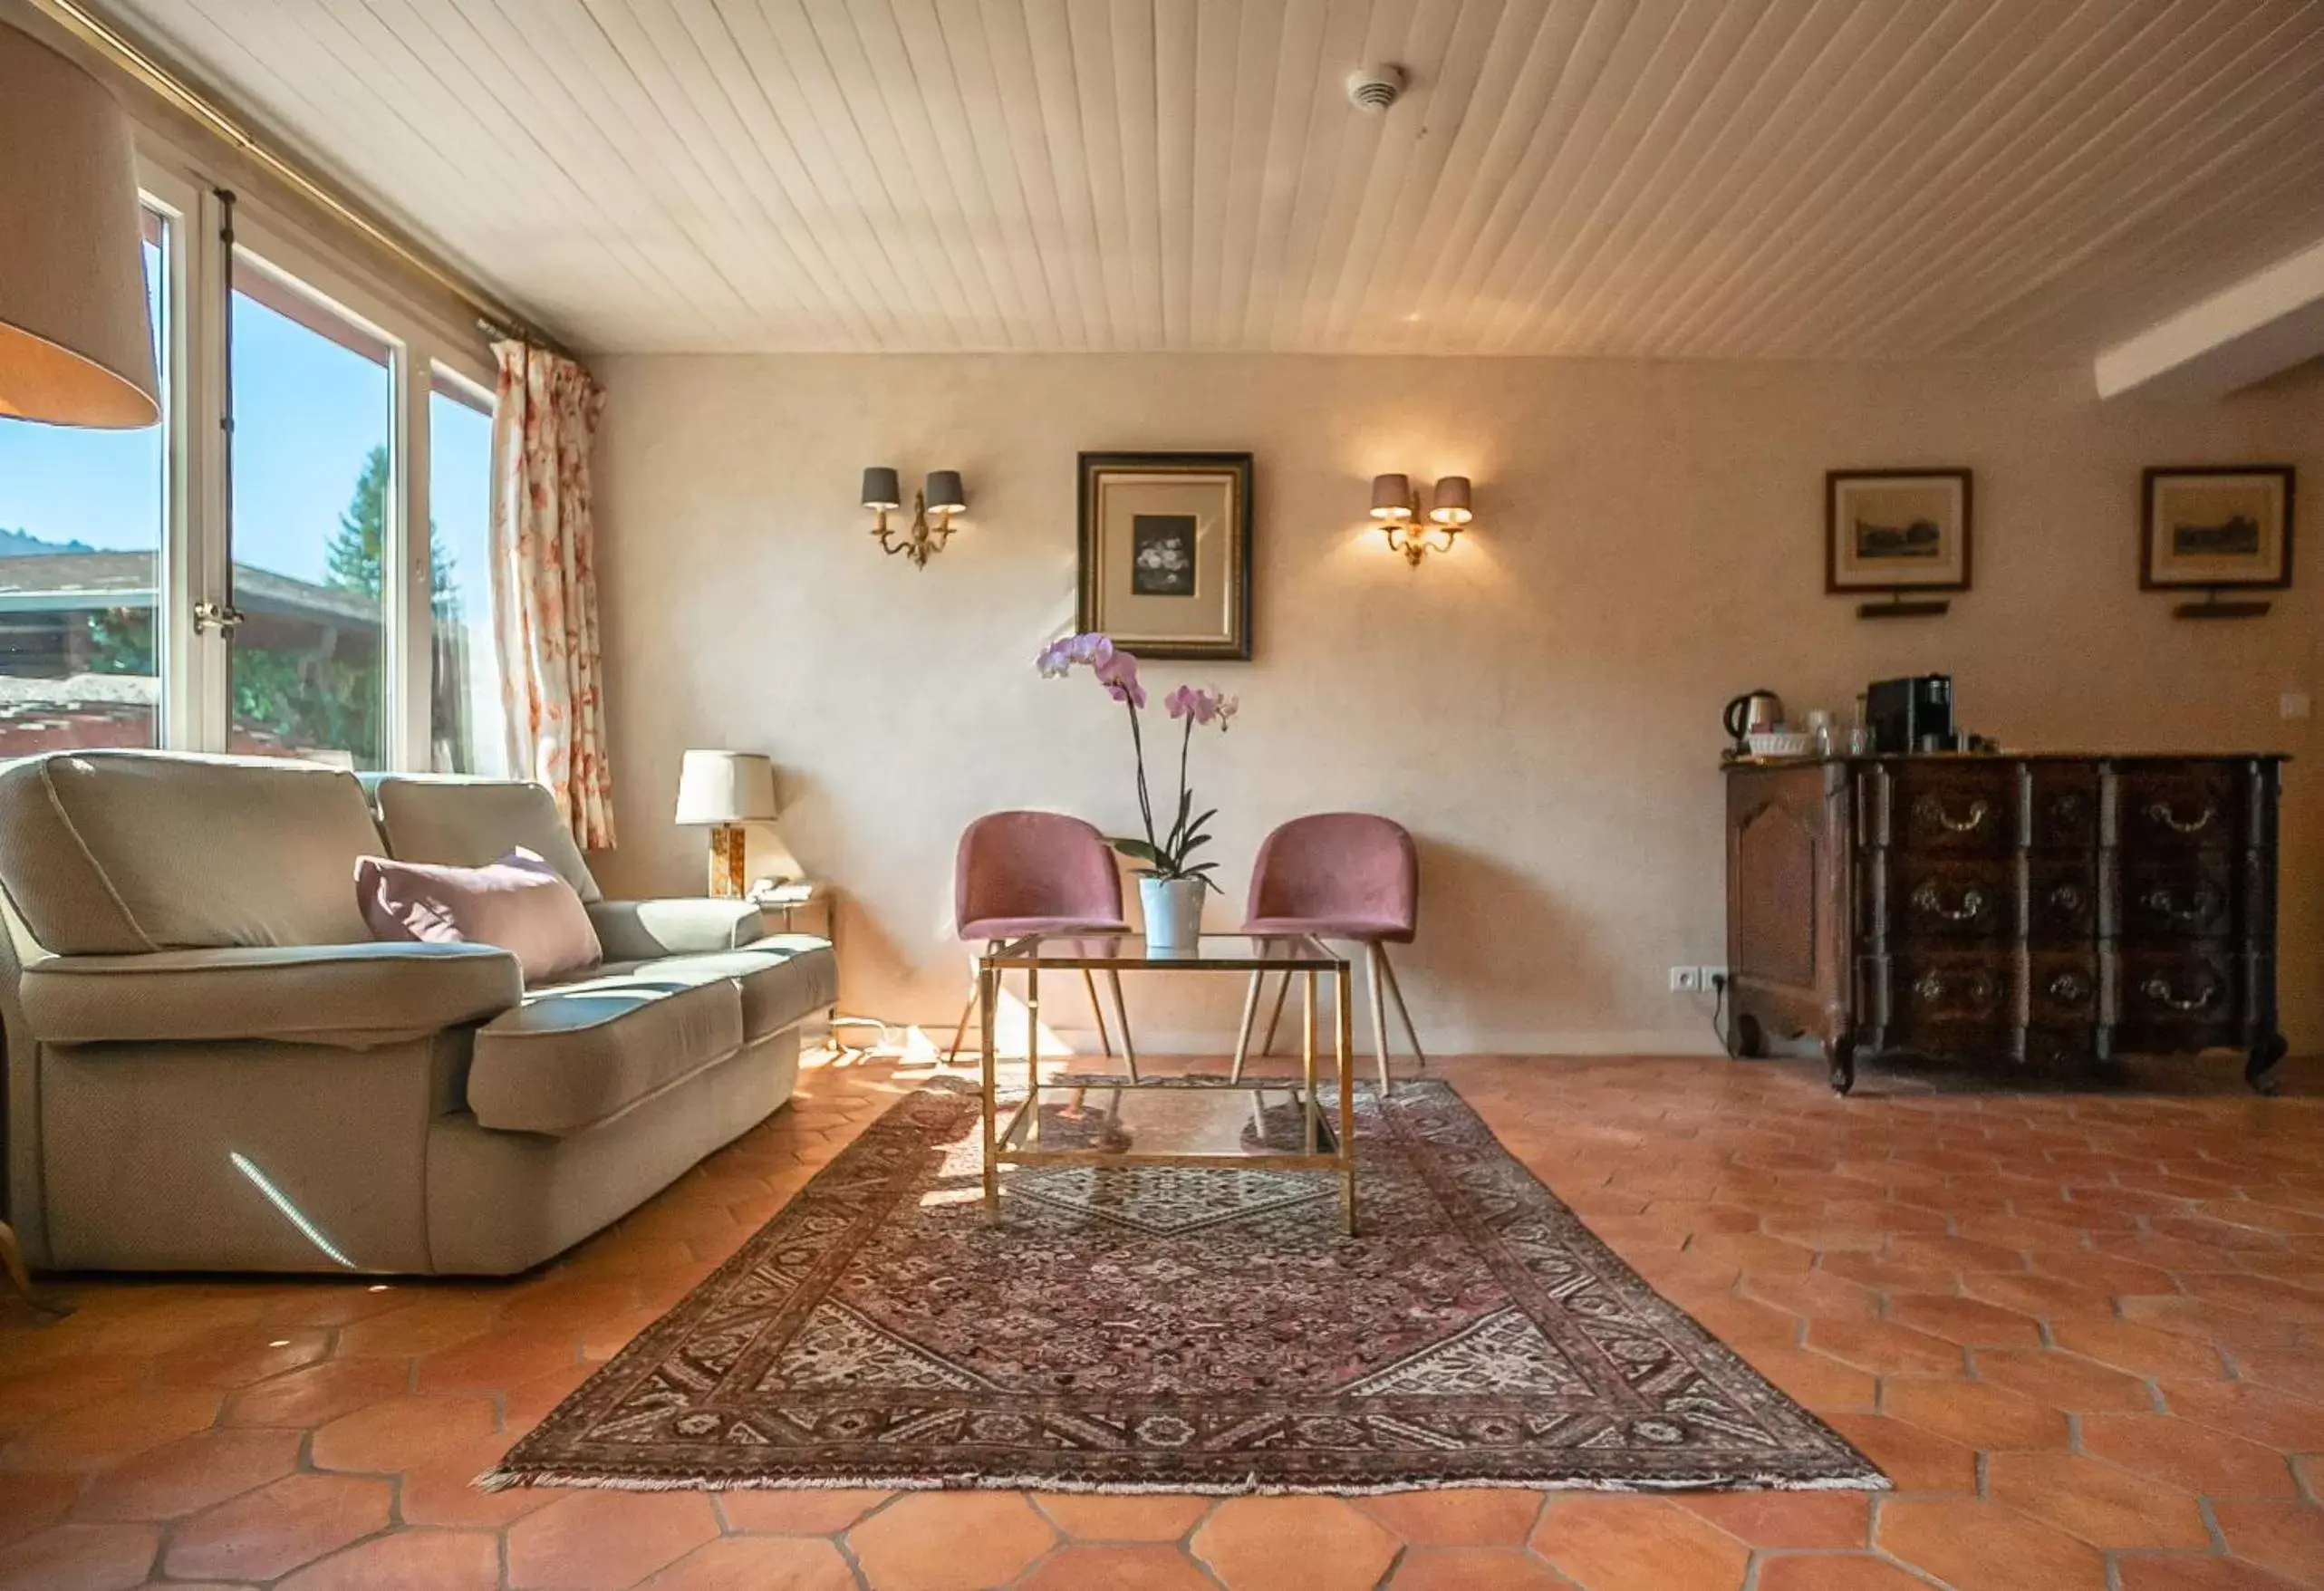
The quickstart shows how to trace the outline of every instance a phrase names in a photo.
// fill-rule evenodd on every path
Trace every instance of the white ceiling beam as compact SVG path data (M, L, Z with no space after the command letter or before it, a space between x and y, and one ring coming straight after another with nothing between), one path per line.
M2093 370L2101 400L2132 393L2176 399L2215 399L2324 353L2324 240L2098 353Z

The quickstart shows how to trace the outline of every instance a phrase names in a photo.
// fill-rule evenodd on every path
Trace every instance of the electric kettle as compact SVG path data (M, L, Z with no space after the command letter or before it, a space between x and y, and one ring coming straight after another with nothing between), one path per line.
M1735 698L1727 703L1722 714L1722 726L1732 740L1732 749L1738 756L1748 752L1748 735L1780 729L1784 720L1784 705L1772 690L1756 689Z

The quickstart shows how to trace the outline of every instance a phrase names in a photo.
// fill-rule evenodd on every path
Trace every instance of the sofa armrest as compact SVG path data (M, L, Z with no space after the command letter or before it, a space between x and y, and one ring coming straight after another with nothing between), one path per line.
M492 1017L521 1002L522 970L514 954L487 945L421 943L360 943L310 947L263 947L53 957L26 966L19 984L23 1008L34 1037L51 1043L151 1042L255 1039L304 1042L357 1049L373 1047Z
M726 950L753 942L765 933L765 921L759 908L747 901L709 898L674 898L649 901L590 902L586 908L609 962L651 959L671 955Z

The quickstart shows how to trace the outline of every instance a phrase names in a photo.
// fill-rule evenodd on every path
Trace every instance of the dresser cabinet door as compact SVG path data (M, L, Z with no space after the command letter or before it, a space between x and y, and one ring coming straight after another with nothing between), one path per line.
M1875 841L1922 854L2006 854L2014 844L2019 815L2018 764L1998 760L1967 760L1958 763L1908 761L1884 768L1885 828L1882 837Z

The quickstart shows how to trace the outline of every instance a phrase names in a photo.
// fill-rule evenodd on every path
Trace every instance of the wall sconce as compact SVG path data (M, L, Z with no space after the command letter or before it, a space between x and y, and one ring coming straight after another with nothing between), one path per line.
M873 467L863 472L861 501L863 507L875 511L877 517L872 533L886 554L905 554L916 567L924 568L931 554L941 551L953 530L952 516L965 511L965 494L960 473L950 469L929 472L922 490L915 494L911 524L896 540L886 517L889 510L901 507L899 474L892 467Z
M1418 567L1428 552L1450 552L1458 535L1471 521L1470 478L1452 475L1436 480L1425 519L1421 519L1409 477L1401 474L1385 474L1374 477L1371 516L1381 522L1390 546L1402 553L1411 565Z

